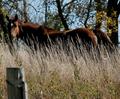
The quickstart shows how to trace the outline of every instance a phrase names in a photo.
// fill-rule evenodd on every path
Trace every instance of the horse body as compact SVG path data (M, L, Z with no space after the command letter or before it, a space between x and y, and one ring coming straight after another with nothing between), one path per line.
M96 36L93 32L86 28L78 28L76 29L65 31L65 34L68 36L75 38L75 42L79 37L80 39L84 44L88 43L89 45L92 41L93 46L96 47L97 45L97 37Z
M24 22L18 19L18 16L13 17L15 18L9 19L8 18L9 24L9 30L11 34L11 36L14 38L18 38L16 39L20 38L25 40L26 42L26 39L30 39L29 38L34 41L35 40L36 40L39 42L37 43L46 42L48 39L49 38L54 41L58 38L60 38L66 41L66 39L70 38L68 37L70 37L71 39L72 37L75 42L78 40L78 36L85 45L86 41L87 43L91 43L92 41L93 46L96 47L97 45L97 38L95 34L91 31L90 30L85 28L81 28L65 31L59 31L51 28L45 27L41 25L31 23L27 22Z

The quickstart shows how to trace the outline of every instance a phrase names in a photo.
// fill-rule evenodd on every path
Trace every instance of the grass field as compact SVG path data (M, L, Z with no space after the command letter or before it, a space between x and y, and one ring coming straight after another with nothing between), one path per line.
M89 54L86 49L82 48L81 49L81 50L76 48L73 43L70 43L64 47L63 47L62 43L51 45L53 46L40 46L39 50L33 52L30 48L21 44L16 48L15 49L14 53L11 54L9 49L7 45L3 43L0 43L0 99L7 99L6 77L6 68L9 67L16 67L23 66L25 69L26 79L28 86L29 99L83 99L119 99L120 97L120 60L119 49L116 50L110 54L104 47L100 48L100 56L96 52L95 50L91 50L91 51Z

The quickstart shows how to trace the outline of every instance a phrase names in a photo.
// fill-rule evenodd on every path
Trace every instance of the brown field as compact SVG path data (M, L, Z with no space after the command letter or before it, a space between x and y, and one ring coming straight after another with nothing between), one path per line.
M10 52L7 45L8 44L0 43L0 75L1 73L0 80L0 99L7 99L6 77L6 68L9 67L17 67L21 66L25 68L25 72L27 84L28 84L28 89L29 99L83 99L119 99L120 97L120 57L118 49L112 53L110 55L107 50L103 47L100 50L101 55L101 59L99 61L99 55L93 50L91 50L92 55L89 54L86 49L81 49L81 51L75 48L74 44L70 43L66 46L67 50L65 50L61 43L50 46L41 46L39 50L32 52L32 51L29 47L22 45L24 44L19 44L19 47L16 47L14 52L12 55Z

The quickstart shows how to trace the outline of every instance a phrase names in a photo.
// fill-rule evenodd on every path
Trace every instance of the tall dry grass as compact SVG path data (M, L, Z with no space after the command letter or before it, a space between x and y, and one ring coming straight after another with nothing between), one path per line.
M29 99L119 99L120 95L120 62L119 49L118 49L113 52L108 52L104 46L103 45L100 49L100 55L96 50L92 49L89 53L85 48L81 47L80 49L76 48L74 44L71 41L70 43L66 45L60 42L56 43L57 44L45 45L41 45L38 50L34 51L32 50L26 45L21 42L18 46L14 45L15 48L14 53L11 54L7 44L3 43L0 43L0 75L1 73L0 80L0 99L7 99L6 76L6 68L9 67L17 67L21 66L25 68L26 79L28 86Z

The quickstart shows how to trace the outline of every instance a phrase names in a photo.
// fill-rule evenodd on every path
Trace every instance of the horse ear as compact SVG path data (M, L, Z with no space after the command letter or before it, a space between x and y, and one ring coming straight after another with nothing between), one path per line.
M15 20L18 20L18 15L16 13L15 18Z

